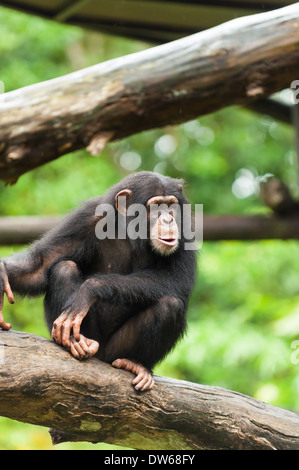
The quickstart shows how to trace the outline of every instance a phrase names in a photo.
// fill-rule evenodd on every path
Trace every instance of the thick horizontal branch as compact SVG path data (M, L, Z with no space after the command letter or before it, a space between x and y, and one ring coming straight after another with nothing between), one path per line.
M0 217L0 245L19 245L28 244L39 238L57 224L61 220L61 216L10 216L8 217Z
M69 440L112 443L118 445L141 449L299 449L299 415L263 403L241 394L216 387L210 387L156 376L156 384L152 390L144 393L136 392L131 385L132 377L130 373L116 369L94 358L84 362L77 361L66 351L49 340L25 333L0 331L0 415L21 421L58 429L53 435L55 441Z
M204 241L239 240L244 241L269 239L299 239L299 220L298 215L287 217L257 215L253 216L234 216L226 215L224 216L205 216L203 223L203 237Z
M62 155L83 148L88 148L92 154L99 154L107 142L128 136L147 129L180 123L214 111L229 105L245 105L285 88L299 75L299 32L298 23L299 3L274 11L237 19L203 32L166 44L104 63L58 78L5 94L0 97L0 177L7 182L14 182L22 174Z
M241 240L284 239L299 239L299 220L298 215L285 217L275 216L264 216L260 215L252 216L238 216L228 215L218 216L206 215L203 219L203 241ZM0 217L0 245L21 245L31 243L56 225L61 220L60 216L18 216L13 217Z

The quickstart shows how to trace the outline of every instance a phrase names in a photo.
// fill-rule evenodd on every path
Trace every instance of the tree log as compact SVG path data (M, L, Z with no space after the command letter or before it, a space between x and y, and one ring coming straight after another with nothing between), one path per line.
M61 220L61 216L9 216L7 217L0 217L0 245L19 245L28 244L39 238L57 224Z
M298 25L299 3L278 10L236 19L224 24L188 37L134 54L116 59L58 78L1 95L0 100L0 177L6 182L14 182L24 173L69 152L88 147L93 154L99 153L109 141L119 139L152 128L181 123L229 105L244 105L285 88L299 75L299 30Z
M52 434L57 441L66 440L104 442L139 449L245 449L299 449L299 415L266 404L241 394L214 387L199 385L189 382L157 377L153 390L143 393L135 391L131 384L133 375L125 371L117 370L95 358L82 362L76 360L66 351L51 341L31 334L0 330L0 415L24 422L59 429Z
M244 241L270 239L299 239L299 219L297 214L288 217L255 215L256 216L245 216L225 215L221 216L207 215L203 217L203 241L240 240ZM0 217L0 246L22 245L31 243L53 227L61 220L60 216L15 216L11 217Z
M203 241L210 241L239 240L243 241L283 239L283 240L292 239L299 239L299 220L298 215L289 217L254 215L255 216L233 216L229 215L219 216L210 216L206 215L203 220Z

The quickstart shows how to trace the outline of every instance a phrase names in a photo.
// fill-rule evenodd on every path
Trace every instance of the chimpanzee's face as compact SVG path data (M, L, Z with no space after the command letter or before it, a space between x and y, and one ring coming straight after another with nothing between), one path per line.
M156 196L149 199L146 205L148 211L149 233L149 239L152 249L159 254L163 256L168 256L175 252L179 244L179 230L177 221L177 217L179 209L178 200L176 197L171 195L172 196Z
M141 177L138 173L128 187L115 194L115 206L119 213L125 216L130 215L130 208L140 204L145 212L145 219L144 224L146 227L145 236L153 251L162 256L169 256L176 252L179 246L181 225L182 221L181 207L187 201L183 193L183 188L180 180L175 180L171 178L159 176L152 177L151 175L141 173ZM128 216L128 226L130 222L130 218Z

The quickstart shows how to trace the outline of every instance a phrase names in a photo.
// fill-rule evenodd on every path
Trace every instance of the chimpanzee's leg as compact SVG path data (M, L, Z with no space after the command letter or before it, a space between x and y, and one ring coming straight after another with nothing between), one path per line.
M63 310L66 303L75 291L79 288L83 281L82 276L76 264L70 260L65 260L54 265L49 272L45 299L44 304L46 322L50 333L52 332L53 324L55 320L59 317ZM81 334L79 342L75 340L74 337L70 337L68 347L73 356L79 359L86 358L95 354L99 347L99 343L88 338L87 338ZM61 338L56 338L56 343L61 344Z
M48 275L48 279L45 298L44 300L45 318L49 331L51 332L53 324L56 319L61 313L66 302L83 281L81 275L75 262L68 260L70 261L62 261L54 265L51 269Z
M110 363L117 368L122 368L130 371L137 375L132 383L137 390L145 390L151 388L154 384L150 369L170 351L176 342L183 334L185 330L185 308L183 304L179 299L169 296L165 296L158 301L150 308L132 317L117 331L113 334L108 343L104 345L101 354L103 360Z

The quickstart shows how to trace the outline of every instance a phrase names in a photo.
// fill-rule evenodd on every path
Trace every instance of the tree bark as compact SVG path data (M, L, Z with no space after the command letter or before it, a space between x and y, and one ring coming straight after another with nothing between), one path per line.
M299 30L298 25L299 3L274 11L237 19L203 32L166 44L91 67L62 77L5 94L0 97L0 177L6 182L14 182L24 173L69 152L87 147L92 154L99 154L107 142L128 136L147 129L180 123L214 111L229 105L244 105L285 88L299 75Z
M299 449L299 415L266 404L236 392L157 376L154 389L144 393L136 392L131 385L133 375L121 370L117 370L95 358L82 362L76 360L66 351L51 341L31 334L0 330L0 415L28 423L50 427L60 430L52 433L56 443L65 440L103 442L139 449L295 449Z
M241 240L244 241L270 239L299 239L299 218L297 213L291 216L283 217L277 215L269 216L258 215L248 216L226 215L219 216L213 215L207 215L203 217L203 241ZM31 243L56 225L61 220L61 216L15 216L11 217L0 217L0 246L22 245Z

